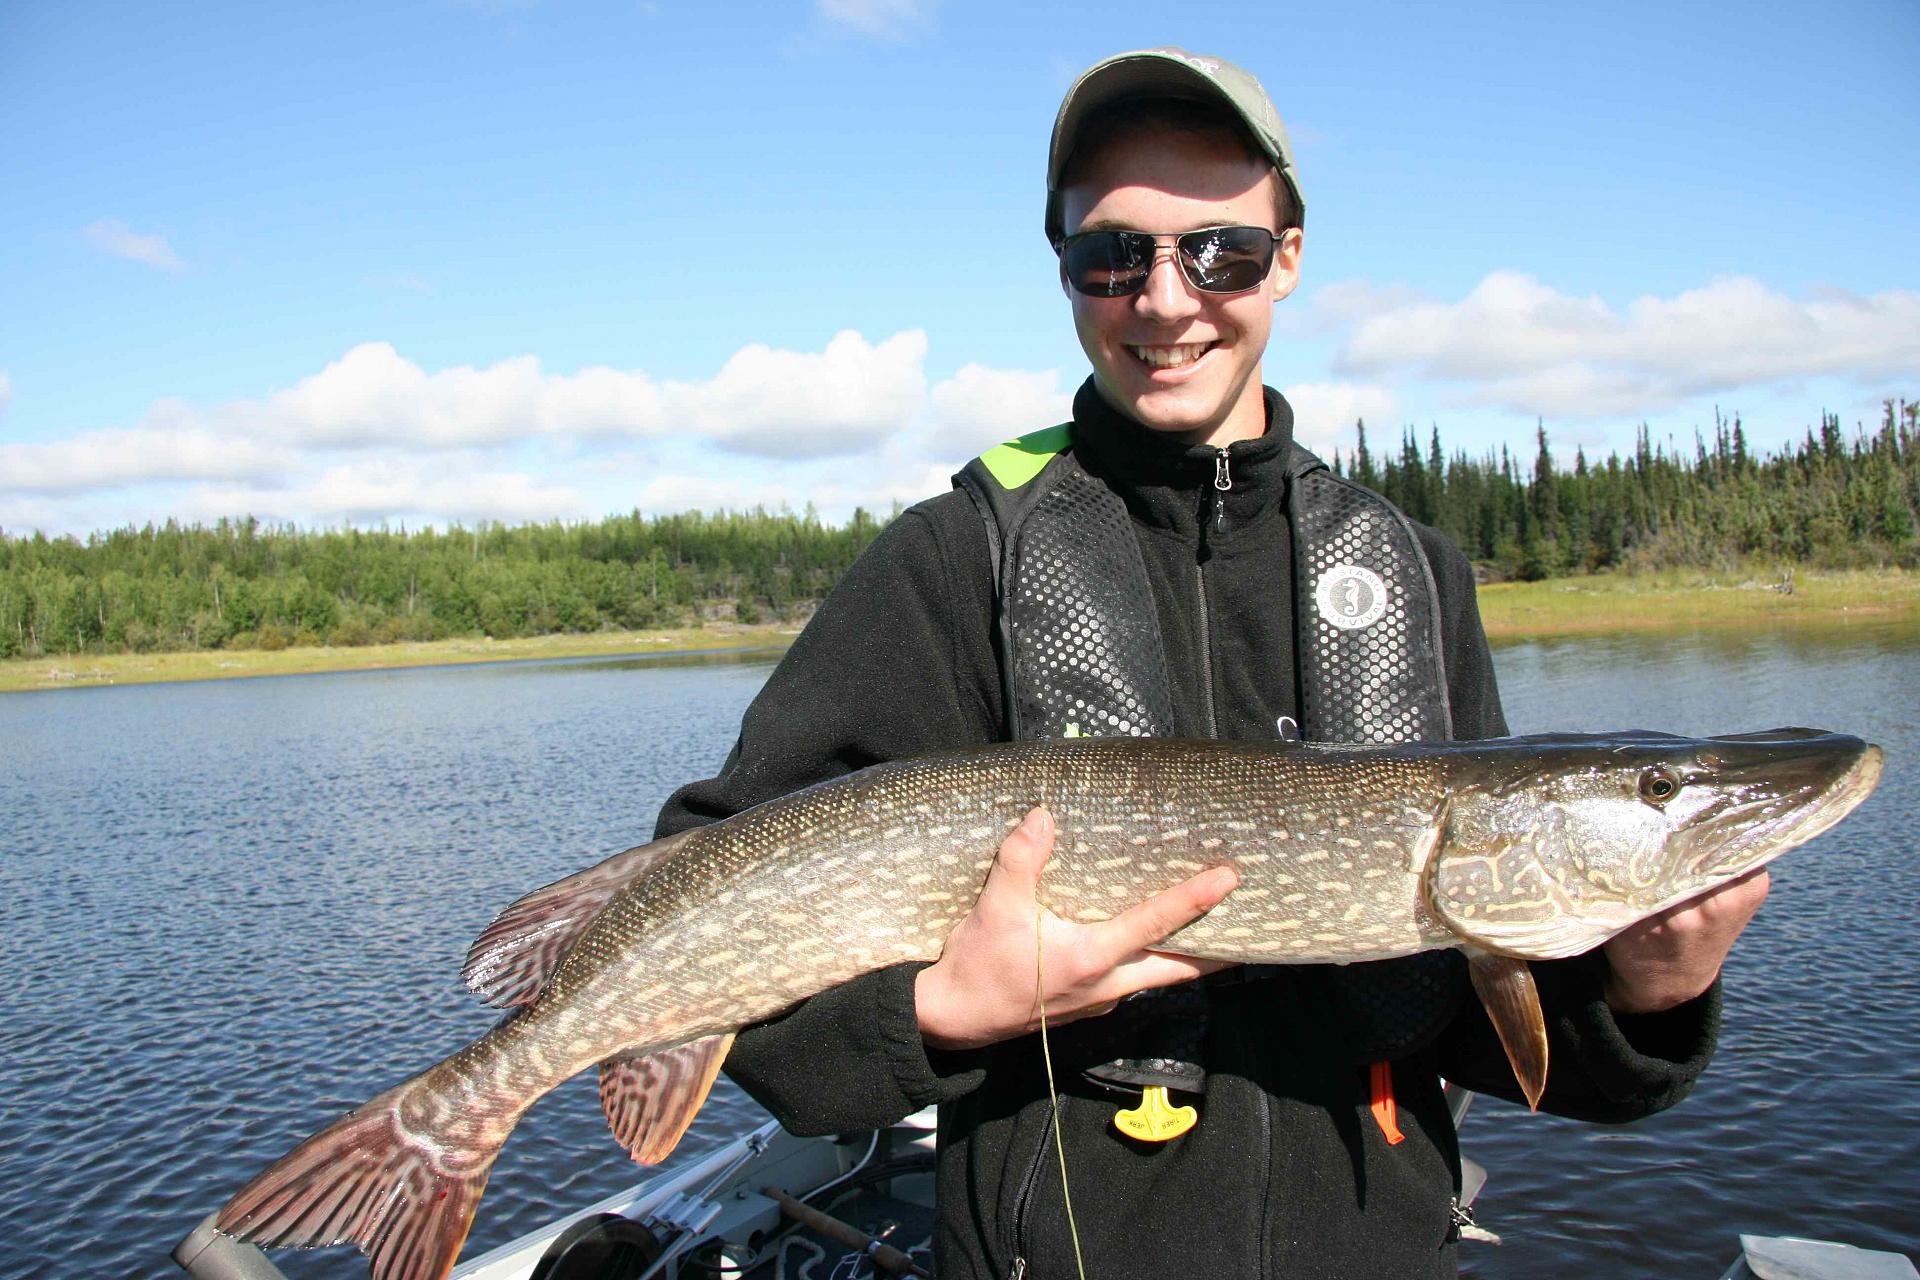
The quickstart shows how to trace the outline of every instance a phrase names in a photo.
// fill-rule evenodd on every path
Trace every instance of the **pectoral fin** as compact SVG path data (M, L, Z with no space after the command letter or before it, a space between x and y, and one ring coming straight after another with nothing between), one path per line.
M599 1084L603 1108L615 1137L639 1164L656 1165L672 1152L701 1108L736 1036L730 1032L689 1042L658 1054L613 1057L601 1063Z
M1468 949L1470 978L1502 1043L1518 1083L1531 1108L1537 1110L1547 1080L1548 1046L1544 1017L1533 977L1524 960Z

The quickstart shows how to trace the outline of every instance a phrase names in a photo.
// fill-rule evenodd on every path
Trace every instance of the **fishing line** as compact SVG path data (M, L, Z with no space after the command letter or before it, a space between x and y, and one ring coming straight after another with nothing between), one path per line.
M1036 902L1036 994L1039 1013L1039 1030L1052 1113L1054 1141L1061 1178L1066 1217L1074 1250L1078 1280L1086 1280L1083 1256L1072 1205L1062 1135L1060 1107L1051 1059L1044 994L1043 945L1043 931L1045 908Z

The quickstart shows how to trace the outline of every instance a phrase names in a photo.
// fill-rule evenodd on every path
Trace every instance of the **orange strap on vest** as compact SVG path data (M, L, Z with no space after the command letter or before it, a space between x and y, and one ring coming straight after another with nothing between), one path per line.
M1389 1146L1405 1141L1405 1136L1397 1124L1397 1112L1393 1088L1391 1062L1382 1059L1369 1065L1371 1109L1374 1118Z

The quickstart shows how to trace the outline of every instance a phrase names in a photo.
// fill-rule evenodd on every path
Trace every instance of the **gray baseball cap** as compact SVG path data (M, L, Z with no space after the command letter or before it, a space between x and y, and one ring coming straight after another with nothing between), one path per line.
M1232 63L1170 46L1118 54L1093 65L1076 80L1063 99L1052 133L1047 172L1046 230L1050 242L1057 242L1064 232L1060 202L1060 182L1087 113L1105 104L1124 97L1175 98L1219 102L1230 108L1245 124L1252 139L1272 161L1292 193L1298 219L1303 219L1305 206L1285 129L1266 91L1252 74Z

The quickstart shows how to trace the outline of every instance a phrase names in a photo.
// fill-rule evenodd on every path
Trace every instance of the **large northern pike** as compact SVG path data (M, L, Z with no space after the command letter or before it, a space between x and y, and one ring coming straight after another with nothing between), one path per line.
M1164 951L1244 962L1356 962L1462 947L1530 1100L1545 1083L1545 1032L1523 961L1585 952L1633 923L1755 868L1834 825L1872 791L1882 767L1881 749L1842 735L1789 729L1696 741L1645 733L1373 748L1120 739L1011 744L885 763L617 856L515 902L476 941L465 972L477 992L522 1010L470 1045L314 1135L236 1194L217 1216L220 1230L266 1245L359 1243L379 1280L438 1280L450 1273L499 1148L525 1109L564 1080L598 1063L603 1101L617 1138L646 1164L665 1158L698 1110L738 1029L865 972L899 961L933 958L976 898L1001 840L1035 804L1055 815L1058 842L1040 885L1044 905L1071 921L1101 921L1211 865L1233 864L1241 883L1220 905L1161 944Z

